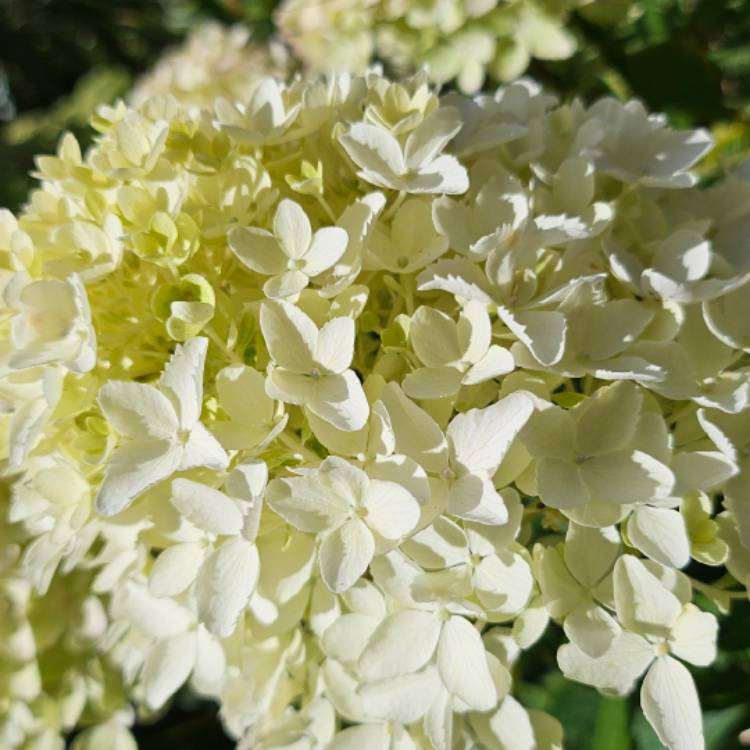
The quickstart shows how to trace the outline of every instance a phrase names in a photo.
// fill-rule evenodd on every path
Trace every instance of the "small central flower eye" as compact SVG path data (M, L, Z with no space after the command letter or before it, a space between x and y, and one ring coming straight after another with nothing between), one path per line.
M322 376L318 368L312 368L310 372L310 376L314 379L318 379Z

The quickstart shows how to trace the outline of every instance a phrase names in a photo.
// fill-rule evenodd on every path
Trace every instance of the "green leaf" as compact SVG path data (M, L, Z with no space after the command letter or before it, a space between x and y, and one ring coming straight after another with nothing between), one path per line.
M634 715L631 727L632 736L635 750L664 750L664 747L658 738L645 717L640 710L637 710Z
M590 745L593 750L597 748L607 748L607 750L629 750L632 746L628 730L629 708L628 701L623 698L611 698L599 696L598 708Z
M750 711L746 706L739 705L721 710L704 712L704 732L707 750L720 750L726 741L733 737L747 725Z
M560 721L564 728L565 747L582 750L628 750L632 748L628 735L628 722L629 708L627 699L606 698L590 687L566 680L560 673L552 673L539 685L520 684L516 692L519 698L526 707L541 709L548 712Z

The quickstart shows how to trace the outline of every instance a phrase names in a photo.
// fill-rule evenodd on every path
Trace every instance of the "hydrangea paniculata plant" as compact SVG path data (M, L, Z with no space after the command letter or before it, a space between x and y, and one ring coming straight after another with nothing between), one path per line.
M463 93L472 94L480 90L486 78L501 82L511 81L524 73L532 60L559 60L569 58L577 49L576 36L568 26L573 12L581 13L588 21L600 24L615 23L638 11L638 5L630 0L318 0L283 0L276 12L276 21L282 38L308 70L319 73L342 72L362 73L375 58L385 62L390 71L403 75L425 66L434 83L454 82Z
M93 121L100 135L85 156L69 134L55 155L37 159L39 186L20 215L0 214L3 348L0 360L3 498L3 650L0 737L11 748L62 748L61 735L76 723L92 727L77 740L79 748L132 747L130 700L143 716L160 710L184 684L218 703L224 727L243 749L415 750L558 748L564 743L559 722L513 697L519 665L549 627L565 631L557 662L566 677L618 696L640 688L642 709L663 743L674 750L703 747L699 699L687 665L709 666L716 654L717 618L700 607L708 601L725 611L750 583L750 368L750 183L739 175L700 190L690 169L711 147L705 132L674 130L636 101L562 104L527 80L483 96L437 95L422 73L398 83L373 73L285 84L263 77L241 98L220 98L203 109L166 95L100 109ZM710 586L684 572L693 559L727 574ZM65 644L58 661L42 658L54 644Z

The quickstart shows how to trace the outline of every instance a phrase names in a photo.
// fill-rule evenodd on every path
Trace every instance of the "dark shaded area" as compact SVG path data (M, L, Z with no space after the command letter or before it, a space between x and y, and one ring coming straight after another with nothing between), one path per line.
M188 29L201 19L214 19L227 23L235 21L246 11L253 17L265 16L267 25L258 27L259 34L270 30L268 2L225 3L220 0L0 0L0 163L3 169L0 184L0 205L16 210L24 200L33 182L28 176L35 154L53 152L62 130L72 130L85 146L90 138L88 118L97 104L111 101L126 93L134 79L152 66L164 49L180 42Z
M532 72L567 94L576 94L588 100L607 94L641 98L651 110L667 112L675 124L686 126L710 126L717 121L736 118L745 119L750 112L750 2L746 0L639 0L640 12L633 19L613 27L596 25L578 13L573 17L573 27L583 42L581 50L570 60L551 63L534 62Z
M209 750L232 750L237 744L225 734L217 716L217 707L215 703L201 700L184 689L177 694L168 709L149 719L139 719L137 725L132 731L137 741L139 750ZM75 732L68 740L69 746L76 737Z
M163 23L164 7L155 0L128 0L110 3L93 0L28 0L24 2L4 1L0 7L0 56L15 105L20 112L47 107L73 88L80 77L96 65L120 66L132 75L143 69L165 45L178 39L180 35Z
M182 750L231 750L236 744L224 732L217 716L217 704L198 700L184 690L178 696L170 711L155 723L139 725L134 733L138 743L139 750L164 750L168 748L178 748Z

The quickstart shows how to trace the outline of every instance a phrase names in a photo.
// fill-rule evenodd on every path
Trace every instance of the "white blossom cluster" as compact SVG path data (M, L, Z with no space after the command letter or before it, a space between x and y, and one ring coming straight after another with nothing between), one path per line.
M275 13L280 35L309 70L319 73L348 71L361 74L375 57L387 63L390 69L402 75L426 66L433 82L441 83L454 80L461 91L470 95L480 90L486 77L498 81L510 81L523 74L532 59L557 60L569 58L576 51L577 39L568 26L572 12L578 12L591 21L601 24L617 23L640 9L632 0L315 0L283 0Z
M181 45L168 51L157 61L156 65L138 80L129 96L130 103L137 107L153 96L170 94L181 104L210 108L218 95L232 99L244 99L250 92L254 83L265 75L283 77L289 64L283 45L276 41L264 45L253 41L249 27L238 25L228 27L216 22L205 22L194 27Z
M565 632L556 660L564 676L618 696L640 687L642 709L665 746L677 750L703 747L699 699L687 665L709 666L716 654L717 618L700 604L726 611L750 584L750 183L740 175L700 190L690 169L711 146L705 132L673 130L637 102L560 103L525 80L480 97L436 96L423 74L398 82L370 73L286 85L265 77L243 101L220 98L203 110L165 97L102 108L92 122L101 134L85 156L68 134L56 154L36 161L41 182L19 217L0 213L0 282L3 298L0 367L2 476L4 485L2 648L12 653L0 672L0 739L9 748L57 750L73 723L92 727L77 741L87 750L132 748L130 700L142 717L160 711L184 685L217 702L224 726L240 748L306 750L543 750L563 747L561 724L513 697L520 664L548 628ZM694 579L683 570L694 560L717 569L714 585Z

